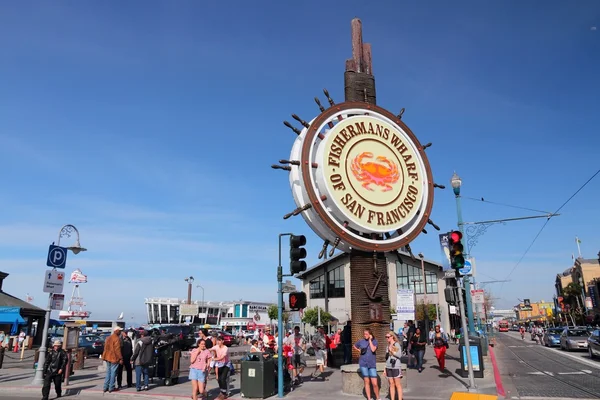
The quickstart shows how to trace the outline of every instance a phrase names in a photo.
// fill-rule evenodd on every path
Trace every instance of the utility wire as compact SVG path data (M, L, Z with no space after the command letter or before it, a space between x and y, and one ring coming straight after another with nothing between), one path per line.
M527 248L524 253L512 269L505 279L508 280L512 274L520 264L525 257L533 246L552 217L550 215L536 235L531 243ZM600 173L600 169L594 173L582 186L561 205L553 214L557 213L565 206L590 182ZM500 289L501 292L504 285L504 282Z
M484 199L483 197L481 198L477 198L461 196L461 198L463 198L479 202L483 202L491 204L503 206L518 209L526 210L540 213L545 214L550 214L549 212L540 210L523 207L511 205L503 203L489 201Z

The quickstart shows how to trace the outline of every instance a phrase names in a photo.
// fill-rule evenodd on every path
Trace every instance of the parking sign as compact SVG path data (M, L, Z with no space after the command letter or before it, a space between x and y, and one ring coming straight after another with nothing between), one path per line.
M54 268L60 268L64 269L66 265L67 253L67 249L63 247L52 245L50 245L49 248L47 260L47 266Z

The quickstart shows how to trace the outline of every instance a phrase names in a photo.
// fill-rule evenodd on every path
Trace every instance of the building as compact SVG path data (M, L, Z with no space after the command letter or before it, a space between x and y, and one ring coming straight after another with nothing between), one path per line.
M560 300L563 296L563 289L570 283L577 283L581 288L582 292L580 297L581 305L585 304L586 316L586 322L598 321L600 324L600 259L585 259L580 257L574 260L573 266L569 268L562 273L557 275L555 283L556 294L560 305Z
M197 306L198 313L194 317L192 322L210 325L229 330L234 329L240 329L244 330L255 326L260 328L270 323L267 310L271 304L269 303L246 301L241 300L237 301L224 302L208 301L202 302L198 300L193 300L192 304ZM145 298L148 324L178 324L185 321L185 316L180 315L180 309L182 305L187 305L187 299L171 298Z
M8 277L9 273L0 272L0 329L8 334L16 330L17 335L24 329L27 335L35 335L32 344L36 346L41 345L43 336L43 329L33 329L38 326L41 327L44 325L46 311L27 302L9 294L3 291L4 280Z
M542 300L534 303L528 302L523 302L514 307L516 318L518 323L523 323L538 322L545 323L553 317L554 309L554 303Z
M573 267L570 267L563 272L564 273L558 274L556 275L555 284L555 289L557 298L558 297L562 297L563 295L563 289L571 283L572 283L572 275L571 277Z
M458 328L460 323L455 307L449 307L445 300L444 291L446 284L441 264L425 259L418 258L414 259L406 252L398 251L398 255L391 253L386 253L389 280L388 287L391 310L396 310L397 289L414 289L417 306L434 305L440 311L441 325L446 332L450 331L451 327ZM346 253L340 253L313 266L297 276L302 282L303 291L307 294L307 307L319 306L336 318L338 324L344 324L351 318L350 273L350 256ZM396 317L394 311L392 318Z

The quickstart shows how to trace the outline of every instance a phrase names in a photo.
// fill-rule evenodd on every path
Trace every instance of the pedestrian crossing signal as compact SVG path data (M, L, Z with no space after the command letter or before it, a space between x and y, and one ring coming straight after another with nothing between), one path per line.
M456 276L459 277L460 275L459 270L465 266L465 259L463 254L464 248L462 242L463 234L459 231L451 231L448 236L449 240L448 245L450 253L451 268L456 271Z
M295 311L306 308L307 304L307 302L306 293L302 292L294 292L289 294L289 304L290 310Z

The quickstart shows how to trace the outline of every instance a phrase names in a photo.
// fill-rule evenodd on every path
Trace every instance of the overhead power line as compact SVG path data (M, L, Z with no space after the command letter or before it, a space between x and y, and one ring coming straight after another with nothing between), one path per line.
M512 208L526 210L536 212L544 214L550 214L550 212L534 209L530 208L511 205L503 203L489 201L484 199L483 197L479 198L461 196L461 199L462 198L479 202L483 202L485 203L503 206Z
M538 239L542 232L549 222L551 218L550 215L545 222L523 254L507 276L506 275L506 279L508 279L520 264L525 257ZM588 184L600 173L600 169L597 171L559 207L553 214L557 213L564 207ZM504 282L499 290L501 291L504 285Z

